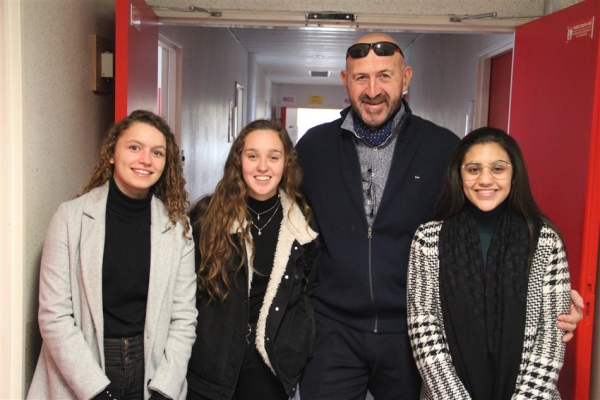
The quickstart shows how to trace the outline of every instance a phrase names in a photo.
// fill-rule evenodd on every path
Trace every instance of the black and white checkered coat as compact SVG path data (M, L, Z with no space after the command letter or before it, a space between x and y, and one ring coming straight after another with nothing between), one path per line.
M560 399L556 384L563 362L565 346L561 340L563 332L556 328L556 317L560 314L568 314L570 305L570 282L565 250L562 242L556 232L544 225L542 229L529 276L524 343L519 373L512 399ZM443 323L439 291L439 238L442 222L430 222L419 227L412 242L409 262L407 287L408 327L414 357L423 380L421 399L471 399L456 373L452 363Z

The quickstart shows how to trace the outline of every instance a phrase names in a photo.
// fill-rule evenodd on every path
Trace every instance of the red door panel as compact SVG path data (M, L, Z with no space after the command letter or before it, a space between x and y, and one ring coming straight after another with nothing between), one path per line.
M568 345L565 363L559 379L559 388L564 399L588 399L589 393L594 298L598 251L598 231L600 224L600 194L596 187L600 181L598 102L598 33L596 27L592 37L584 37L579 40L567 40L568 28L593 19L597 25L600 21L600 0L587 0L517 28L515 37L510 124L510 133L518 140L526 159L532 187L536 200L543 210L556 224L561 231L567 247L572 284L584 297L586 307L584 320L578 325L575 342Z
M488 114L488 126L492 126L508 131L510 94L512 69L512 51L493 57L491 61L490 82L489 107Z
M156 113L158 108L157 90L158 68L158 18L149 6L142 0L116 0L116 35L115 58L115 120L120 120L136 109L145 109ZM131 24L132 16L135 22Z

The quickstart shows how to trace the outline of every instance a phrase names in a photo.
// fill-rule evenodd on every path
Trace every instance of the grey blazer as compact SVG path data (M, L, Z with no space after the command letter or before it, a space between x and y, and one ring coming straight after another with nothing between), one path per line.
M106 184L74 200L63 203L53 217L46 236L41 263L39 303L39 323L43 344L31 386L28 393L29 399L91 399L110 383L104 372L102 276L102 266L105 232L105 218L108 188ZM151 203L151 265L144 335L145 399L150 398L150 388L172 399L184 399L187 393L186 372L192 346L194 342L197 311L195 305L196 284L193 241L183 238L183 224L171 224L161 199L153 197Z

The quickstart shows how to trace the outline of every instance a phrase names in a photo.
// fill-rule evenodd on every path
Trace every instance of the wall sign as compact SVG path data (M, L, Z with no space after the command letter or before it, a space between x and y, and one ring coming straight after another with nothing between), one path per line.
M296 104L294 95L282 95L281 100L281 106L285 106L294 105Z
M586 39L593 39L594 21L594 17L591 17L590 19L582 21L570 26L567 26L567 38L566 42L576 41Z
M323 105L323 96L319 95L310 95L308 101L310 106L311 105Z

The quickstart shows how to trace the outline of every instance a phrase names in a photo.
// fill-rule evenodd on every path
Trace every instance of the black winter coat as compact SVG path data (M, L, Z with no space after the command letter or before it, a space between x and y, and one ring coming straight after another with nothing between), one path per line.
M301 211L284 192L280 191L283 214L273 268L260 312L256 330L256 347L270 369L281 381L288 395L293 398L302 371L313 350L315 331L315 324L310 295L314 281L316 261L319 251L315 226L308 227ZM229 297L224 301L210 301L209 296L200 294L197 300L198 316L197 337L189 364L187 378L189 388L211 399L229 399L233 396L245 350L249 310L248 296L249 274L252 269L246 264L242 270L236 273L238 260L234 260L228 273L231 284ZM232 233L240 227L234 225ZM197 234L194 239L197 244Z

